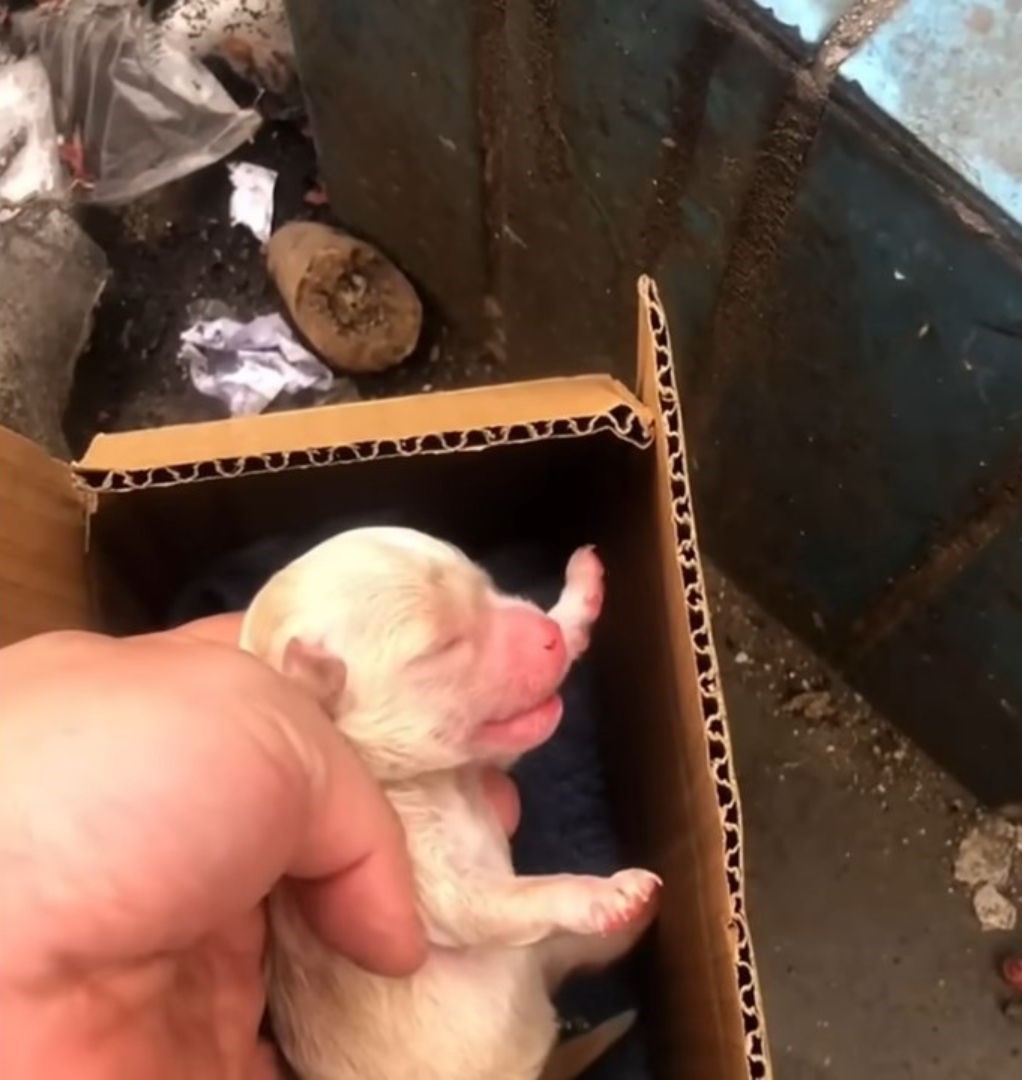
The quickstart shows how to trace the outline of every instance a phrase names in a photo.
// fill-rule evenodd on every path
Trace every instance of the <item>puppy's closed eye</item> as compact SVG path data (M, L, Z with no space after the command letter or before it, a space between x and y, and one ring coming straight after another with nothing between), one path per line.
M453 654L462 647L469 645L469 638L464 632L441 640L431 646L416 657L412 663L417 663L440 658Z
M430 602L422 606L429 611L422 624L427 637L411 662L416 663L448 657L471 647L483 627L485 618L484 589L478 574L466 575L453 572L445 566L433 566L429 576L431 591Z

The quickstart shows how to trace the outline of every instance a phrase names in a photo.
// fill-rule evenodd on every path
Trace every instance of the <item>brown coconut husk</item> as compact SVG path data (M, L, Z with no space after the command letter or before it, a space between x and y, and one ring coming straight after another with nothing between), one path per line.
M339 371L352 374L379 372L399 364L414 350L421 330L422 306L413 288L403 274L373 246L326 225L310 222L292 222L277 230L270 239L267 254L268 268L298 329L324 361Z

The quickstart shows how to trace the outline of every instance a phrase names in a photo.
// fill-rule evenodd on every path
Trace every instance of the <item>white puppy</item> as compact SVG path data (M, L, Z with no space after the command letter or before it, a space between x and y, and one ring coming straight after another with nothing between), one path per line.
M479 766L490 763L505 765L550 737L561 718L559 686L573 661L584 651L603 600L603 568L591 548L571 557L561 598L548 615L528 602L499 594L482 570L452 546L410 529L368 528L343 533L318 546L273 577L252 602L244 622L241 645L280 669L318 685L341 729L382 784L404 824L431 949L425 966L411 978L395 979L371 975L330 951L312 934L282 888L271 899L270 1009L283 1051L305 1080L535 1080L556 1039L556 1018L549 994L569 971L608 962L629 949L649 919L659 878L636 868L604 878L569 875L516 877L507 839L480 787Z

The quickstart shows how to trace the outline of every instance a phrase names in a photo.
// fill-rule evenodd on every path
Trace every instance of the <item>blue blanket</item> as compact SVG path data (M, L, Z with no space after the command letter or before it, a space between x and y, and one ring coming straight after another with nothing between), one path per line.
M585 660L574 667L563 688L564 716L554 738L519 763L512 772L521 792L522 818L511 848L517 871L524 874L567 872L607 875L624 866L612 824L598 744L598 710L589 664ZM410 524L397 515L355 520L333 520L314 533L266 538L216 561L183 590L168 612L167 626L218 613L243 609L268 577L290 560L342 529L372 524ZM638 1007L634 966L627 961L611 970L573 980L562 988L555 1003L569 1030L582 1030L624 1010ZM508 546L497 550L468 552L489 572L501 590L529 598L547 610L557 599L563 580L563 566L536 548ZM587 1072L588 1080L646 1080L650 1073L641 1023L616 1048Z

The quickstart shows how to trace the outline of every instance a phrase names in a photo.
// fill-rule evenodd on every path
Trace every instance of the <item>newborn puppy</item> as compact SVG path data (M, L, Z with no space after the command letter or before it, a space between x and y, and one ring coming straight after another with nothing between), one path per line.
M421 533L401 528L365 528L340 534L313 549L273 577L252 601L243 624L241 645L316 692L381 783L404 824L431 949L425 967L409 978L389 979L364 972L318 943L282 888L271 898L270 1010L285 1055L305 1080L527 1080L538 1077L557 1035L550 995L571 971L609 964L631 946L648 921L659 879L637 868L603 878L568 874L516 878L506 837L480 789L479 765L507 765L551 736L561 717L559 687L573 661L585 650L603 599L602 566L592 549L579 549L569 562L563 591L548 615L530 603L498 593L482 570L455 548Z

